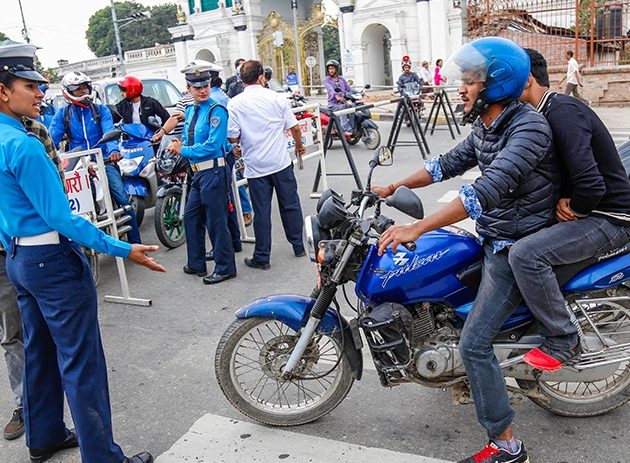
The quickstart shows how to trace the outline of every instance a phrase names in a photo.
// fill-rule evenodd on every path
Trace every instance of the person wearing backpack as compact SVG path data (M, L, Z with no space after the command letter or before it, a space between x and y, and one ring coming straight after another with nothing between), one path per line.
M234 209L230 194L231 173L226 155L231 149L227 141L227 129L228 113L225 107L211 99L211 70L210 63L191 62L184 70L188 88L194 100L194 104L187 106L184 115L183 140L172 139L167 149L170 152L188 158L194 174L184 217L187 251L187 263L183 268L184 273L203 277L204 284L216 284L236 277L235 251L228 225L228 213ZM213 247L215 267L211 274L207 276L205 236L206 229Z
M55 114L49 130L52 139L56 147L66 135L69 150L79 147L84 150L93 149L104 133L114 130L113 120L110 110L104 105L94 103L94 98L91 79L82 72L74 71L65 75L62 80L63 94L69 105ZM119 207L130 206L129 198L125 191L120 170L117 164L121 157L117 141L111 141L100 147L103 155L110 194L115 202ZM141 243L135 212L131 209L127 214L130 218L128 223L132 229L127 233L127 240L131 243Z

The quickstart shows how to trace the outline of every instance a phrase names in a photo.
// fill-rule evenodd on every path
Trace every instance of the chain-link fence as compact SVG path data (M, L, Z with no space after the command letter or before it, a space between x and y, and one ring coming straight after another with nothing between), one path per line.
M508 38L525 47L536 49L545 56L550 66L566 64L565 54L566 50L573 50L578 61L596 67L630 65L630 1L590 0L525 0L521 1L501 0L468 0L467 5L468 35L470 39L486 36L499 36Z

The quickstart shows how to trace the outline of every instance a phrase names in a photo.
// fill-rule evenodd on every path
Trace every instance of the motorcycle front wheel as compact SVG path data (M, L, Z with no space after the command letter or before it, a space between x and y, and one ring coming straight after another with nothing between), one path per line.
M294 426L311 422L329 413L341 403L353 386L354 376L337 340L325 334L318 334L314 336L290 379L283 379L281 374L300 335L278 320L264 318L236 319L228 328L219 342L215 358L215 373L221 390L232 405L248 417L265 424L277 426Z
M380 132L378 130L370 127L364 129L365 134L363 139L365 145L367 149L371 150L375 150L380 146L381 140Z
M162 244L171 249L177 248L185 242L186 238L183 221L179 216L179 212L181 200L181 192L170 190L165 196L157 199L154 215L154 223L157 236Z
M138 227L139 228L143 221L145 212L145 202L144 197L133 195L129 196L130 203L135 213Z

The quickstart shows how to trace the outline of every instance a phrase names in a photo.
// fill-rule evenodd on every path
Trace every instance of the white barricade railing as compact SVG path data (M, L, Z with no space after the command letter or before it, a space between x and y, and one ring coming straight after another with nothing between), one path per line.
M100 149L93 149L83 151L60 153L59 155L62 160L74 159L80 157L79 161L86 169L92 157L96 160L97 172L103 187L103 198L105 203L106 213L106 219L99 222L96 214L88 214L89 218L98 228L102 229L109 227L111 234L114 238L118 239L118 229L116 219L114 213L115 209L110 195L104 160ZM131 298L129 291L129 287L123 258L116 257L116 261L122 292L122 296L114 296L106 295L104 299L108 302L144 306L152 306L152 299L147 299ZM70 198L72 208L72 198Z
M298 121L302 125L306 124L307 130L312 135L313 123L315 121L315 132L313 136L303 135L303 142L306 147L306 152L301 158L302 163L311 159L317 159L321 168L321 175L323 191L328 188L327 182L323 139L320 112L320 106L317 104L311 104L300 107L292 108L293 113L308 113L312 116ZM237 180L236 173L236 169L233 169L232 176L232 187L237 217L241 234L241 240L244 242L255 242L255 238L247 234L247 229L244 223L243 214L240 200L239 187L247 184L247 178ZM322 193L311 193L310 198L319 198ZM294 165L298 164L297 157L292 161ZM287 142L291 144L292 139Z

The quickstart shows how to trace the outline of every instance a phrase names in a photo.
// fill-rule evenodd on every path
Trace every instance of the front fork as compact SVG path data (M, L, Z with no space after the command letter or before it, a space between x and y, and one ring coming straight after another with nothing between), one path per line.
M358 243L355 244L352 237L348 242L338 265L332 275L330 284L323 286L310 313L309 318L299 337L298 341L282 371L282 375L284 379L289 379L293 371L298 364L303 355L326 311L329 307L333 300L343 272L353 253Z

